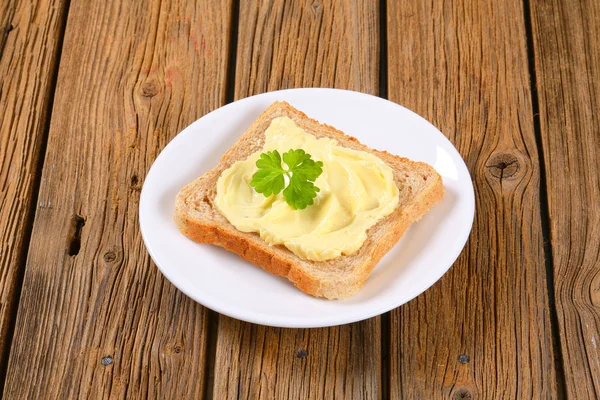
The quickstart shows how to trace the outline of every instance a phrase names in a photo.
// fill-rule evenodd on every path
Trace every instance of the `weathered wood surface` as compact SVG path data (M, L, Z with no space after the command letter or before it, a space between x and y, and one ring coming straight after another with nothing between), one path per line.
M415 111L436 125L456 146L466 161L474 181L476 198L476 218L468 245L450 271L429 291L391 313L390 391L392 398L432 399L437 398L537 398L556 397L557 393L552 336L549 315L540 212L540 173L533 119L523 4L520 0L485 2L466 0L452 2L390 1L387 10L389 98Z
M556 1L455 2L389 1L382 11L378 1L240 1L237 48L229 49L236 0L117 2L73 0L64 0L12 1L0 3L0 301L0 380L5 363L33 216L34 224L4 392L5 398L199 398L208 393L217 398L378 398L389 394L393 398L555 398L565 393L571 398L600 398L600 227L598 153L600 149L600 3ZM266 328L218 315L209 327L209 312L177 291L151 263L138 232L137 206L144 175L164 145L192 120L225 103L228 86L236 99L280 88L316 86L339 87L380 94L380 46L385 46L383 65L389 98L418 112L441 129L465 157L476 187L477 211L473 234L463 254L447 275L431 289L408 304L383 317L341 327L303 330ZM547 283L541 225L548 204L554 279ZM556 306L558 347L552 345L551 310ZM228 76L229 50L235 53L235 74ZM380 11L384 14L386 37L380 38ZM42 172L41 163L48 129L48 144ZM538 144L534 115L539 109ZM211 329L216 343L207 343ZM67 26L61 53L62 30Z
M0 301L0 381L4 377L14 321L33 217L34 204L41 168L40 157L43 150L59 56L59 47L64 25L66 1L52 0L35 2L19 1L0 2Z
M286 2L280 0L272 2L241 2L236 67L235 98L241 98L262 92L284 88L308 86L324 86L352 89L377 94L379 87L379 25L378 4L374 1L349 1L324 2L302 1ZM360 323L325 329L276 329L245 323L220 315L219 319L215 367L214 399L311 398L354 399L380 397L382 389L381 372L381 318L376 318Z
M138 199L145 174L159 152L173 136L194 120L225 102L227 59L232 7L230 1L187 1L183 0L136 2L71 0L36 214L4 392L6 398L54 399L81 398L201 398L205 383L207 311L174 288L153 265L143 245L138 225Z
M599 169L600 139L600 3L596 1L565 1L546 2L535 0L531 2L531 17L539 107L540 129L544 152L553 259L555 298L565 380L565 390L569 397L575 399L600 398L600 173Z

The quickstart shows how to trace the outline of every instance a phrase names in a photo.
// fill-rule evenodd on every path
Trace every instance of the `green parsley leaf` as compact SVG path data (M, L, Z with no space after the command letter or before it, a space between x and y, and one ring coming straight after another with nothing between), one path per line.
M306 153L303 149L298 149L296 150L290 150L283 155L283 161L287 164L290 171L294 174L301 174L306 180L314 182L322 172L323 163L319 161L317 162L311 159L311 155Z
M322 172L323 162L312 160L311 155L300 149L290 150L283 154L283 160L288 169L284 169L281 162L281 156L277 150L262 153L256 163L258 170L253 176L250 185L259 193L261 193L267 197L273 194L278 194L283 190L284 199L293 209L303 209L314 203L314 199L320 189L314 185L314 181L319 177ZM285 176L287 176L289 181L288 185L284 190L285 184Z
M307 180L298 173L293 175L287 188L283 190L284 197L287 203L295 209L303 209L310 205L312 205L316 196L320 189L313 184L313 182Z
M285 183L284 176L285 172L281 164L281 157L278 150L273 151L261 154L259 160L257 160L256 165L259 169L253 176L253 178L250 184L258 193L262 193L267 197L273 194L278 194L284 189Z

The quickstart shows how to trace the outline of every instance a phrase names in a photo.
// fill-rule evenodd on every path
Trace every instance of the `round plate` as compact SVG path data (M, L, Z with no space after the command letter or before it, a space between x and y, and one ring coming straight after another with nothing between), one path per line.
M447 271L458 256L465 244L472 226L474 214L474 193L470 175L459 153L442 133L420 116L392 102L366 94L343 90L310 88L277 91L246 98L213 111L190 125L168 144L153 164L145 180L140 200L140 222L143 239L153 260L165 276L186 295L209 308L237 319L260 324L281 327L324 327L354 322L378 315L404 304L427 289ZM229 252L216 246L196 243L182 235L173 221L175 198L182 187L214 167L222 155L266 108L276 100L284 100L313 118L333 126L355 137L368 146L432 165L443 178L445 193L441 202L409 229L403 238L377 265L364 286L358 293L346 300L327 300L312 297L295 288L287 279L275 276Z

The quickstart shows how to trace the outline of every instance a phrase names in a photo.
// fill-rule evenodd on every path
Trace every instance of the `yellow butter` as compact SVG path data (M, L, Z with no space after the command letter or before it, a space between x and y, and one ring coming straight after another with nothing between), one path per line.
M269 245L282 245L301 258L316 261L322 261L356 252L367 238L366 231L378 221L391 213L399 203L399 193L394 181L393 170L378 157L370 153L338 146L336 140L325 138L318 139L297 126L294 121L287 117L274 118L265 133L266 138L263 150L250 155L246 160L237 162L223 172L217 183L216 205L224 216L239 230L245 232L257 232ZM320 189L313 205L301 210L295 210L287 204L281 193L267 197L254 191L250 183L257 168L255 164L262 152L276 150L282 154L291 149L302 149L312 156L313 161L323 161L323 172L314 183Z

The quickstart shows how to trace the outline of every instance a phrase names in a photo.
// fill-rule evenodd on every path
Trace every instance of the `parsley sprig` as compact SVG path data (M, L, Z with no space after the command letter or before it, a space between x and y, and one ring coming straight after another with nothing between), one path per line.
M283 196L287 203L294 209L303 209L313 204L315 198L320 189L314 185L314 181L321 175L323 163L319 161L312 160L311 155L300 149L286 151L283 155L283 161L288 166L286 170L282 165L280 153L276 150L262 153L256 163L258 170L253 176L250 185L259 193L261 193L267 197L273 194L278 195L283 189ZM285 179L286 175L288 179L289 184L285 188Z

